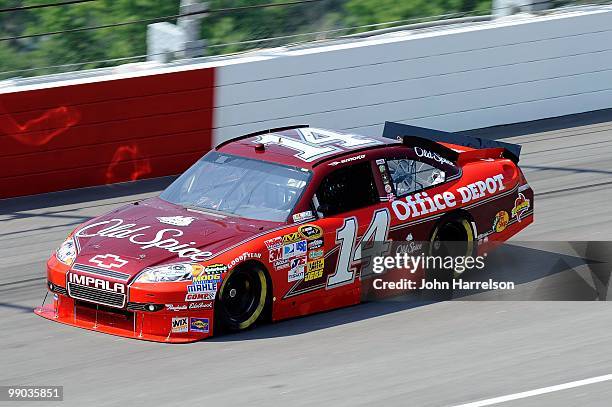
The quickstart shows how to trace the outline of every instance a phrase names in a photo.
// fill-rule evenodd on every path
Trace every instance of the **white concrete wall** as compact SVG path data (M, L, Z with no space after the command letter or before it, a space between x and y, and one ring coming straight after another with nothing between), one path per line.
M516 18L471 26L408 34L404 33L355 42L261 56L247 61L238 59L217 67L214 121L214 143L249 132L277 126L304 123L320 127L349 130L361 134L379 133L385 120L396 121L451 131L470 129L537 119L612 107L612 7L599 10L567 13L542 17Z

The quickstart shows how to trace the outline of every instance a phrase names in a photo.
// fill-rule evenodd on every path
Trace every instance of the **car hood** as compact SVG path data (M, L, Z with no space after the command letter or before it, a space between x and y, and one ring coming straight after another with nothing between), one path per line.
M101 217L95 218L78 227L73 234L79 252L74 263L86 266L101 268L132 277L145 268L166 263L207 261L223 250L281 224L274 222L259 221L189 210L157 198L153 198L134 204L127 205Z

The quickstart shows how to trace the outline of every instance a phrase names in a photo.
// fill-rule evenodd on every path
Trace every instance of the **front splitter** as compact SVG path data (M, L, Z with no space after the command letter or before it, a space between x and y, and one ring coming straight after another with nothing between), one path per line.
M203 334L200 336L171 333L167 335L160 335L148 333L137 327L143 323L135 324L134 330L105 325L86 319L77 318L72 315L63 315L57 311L56 307L52 303L44 306L35 308L34 313L46 319L68 325L80 328L112 335L141 340L168 343L192 343L207 338L211 334ZM137 318L141 313L135 313Z

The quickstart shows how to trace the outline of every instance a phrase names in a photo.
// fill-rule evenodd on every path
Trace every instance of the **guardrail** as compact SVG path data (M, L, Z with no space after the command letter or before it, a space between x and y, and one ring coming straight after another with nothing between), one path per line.
M180 173L215 144L244 133L265 128L301 123L365 134L380 133L385 120L455 131L526 121L612 107L612 46L611 7L601 7L539 16L516 16L492 21L397 32L361 39L344 39L321 44L268 50L237 56L130 70L130 65L68 79L63 75L0 88L0 154L4 170L0 176L0 198Z

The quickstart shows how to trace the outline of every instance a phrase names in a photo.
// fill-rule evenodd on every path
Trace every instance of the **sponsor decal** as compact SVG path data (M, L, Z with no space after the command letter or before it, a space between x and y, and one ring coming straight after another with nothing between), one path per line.
M386 196L387 201L393 201L395 197L393 193L393 188L391 184L391 181L386 168L385 165L381 165L380 164L379 169L381 173L381 177L383 184L384 190L387 195Z
M324 260L323 258L308 262L308 269L309 273L311 271L322 270L324 267Z
M189 303L188 307L190 311L191 310L208 309L213 309L213 301L206 301L204 302L197 302Z
M378 159L375 161L377 165L383 165L385 164L385 160L383 159Z
M412 254L418 251L422 250L423 244L422 242L418 242L410 241L405 244L401 244L397 246L396 253L403 254Z
M199 275L194 277L193 278L194 285L195 283L204 282L212 282L217 283L221 281L221 274L219 273L203 273Z
M400 199L397 199L392 202L392 208L396 216L400 220L406 220L430 213L433 213L457 206L458 200L463 204L467 203L479 198L494 194L505 189L503 182L503 174L498 174L483 181L477 181L466 186L458 187L455 193L450 191L446 191L436 194L431 197L425 192L419 192Z
M485 179L484 181L480 180L462 187L457 188L457 191L460 195L461 199L461 203L467 203L475 199L481 198L487 195L492 195L505 189L503 182L504 177L501 173Z
M89 276L81 275L73 273L68 273L68 281L71 283L103 290L113 292L124 294L126 293L126 288L124 284L105 280Z
M282 236L282 240L284 245L291 243L293 243L299 241L303 239L303 236L297 231Z
M328 164L330 166L335 166L349 162L356 161L365 158L365 154L360 154L362 155L359 155L343 159L338 161L334 161Z
M298 226L298 231L302 236L308 240L313 240L322 237L323 231L320 226L309 224L305 225L303 225L299 227Z
M185 300L186 302L201 301L206 301L213 300L215 299L216 291L212 292L213 291L209 292L189 293L186 294Z
M289 260L279 260L273 263L273 268L274 266L275 270L281 270L289 268Z
M223 273L227 272L228 268L225 264L217 263L215 264L209 265L204 267L203 271L205 273L219 275Z
M151 228L150 225L137 227L135 223L124 223L124 219L113 219L111 220L97 222L86 226L77 231L74 235L77 238L87 238L99 236L103 237L121 239L126 239L131 243L139 246L143 250L147 250L155 247L175 254L180 258L187 258L197 262L205 260L212 257L212 253L208 251L204 251L192 246L197 242L182 243L174 238L182 236L184 232L178 229L162 229L156 232L154 236L143 233Z
M295 223L314 219L313 211L309 210L307 211L306 211L294 214L292 218Z
M179 305L171 304L165 304L166 309L170 311L184 311L188 309L187 304L177 304Z
M277 247L279 248L271 249L269 252L269 260L270 262L274 262L282 259L283 255L283 248L281 247Z
M179 264L175 265L168 265L170 268L177 271L182 269L185 268L191 272L191 278L196 277L202 274L204 270L204 268L201 264L193 263L195 264L183 265Z
M503 231L504 230L505 230L509 223L509 216L508 212L504 211L498 211L494 219L493 226L493 230L498 233Z
M320 250L315 250L311 251L308 253L308 257L311 259L315 259L319 258L323 256L324 252L322 249L318 249Z
M305 258L295 258L290 261L291 265L288 274L288 282L292 282L300 280L304 278L304 275L306 262Z
M265 244L267 249L270 250L277 249L281 247L283 243L283 240L281 236L279 236L268 240L264 241L264 245Z
M515 205L511 212L513 219L515 216L520 223L521 219L521 218L524 213L529 210L530 206L530 200L525 198L525 196L521 193L519 193L517 198L515 200Z
M324 264L324 260L325 259L321 258L316 260L308 262L307 269L304 279L305 282L317 279L322 277L323 275Z
M102 268L109 269L116 268L120 268L129 262L128 261L120 258L119 256L112 254L106 254L102 255L97 255L90 259L89 262L97 265Z
M294 257L305 256L307 251L307 240L303 240L298 242L293 243L283 246L283 259L290 259Z
M214 293L217 291L218 285L216 281L196 281L187 287L188 293Z
M321 237L320 239L316 239L312 241L308 242L308 249L313 250L313 249L317 249L323 247L324 243L324 241Z
M172 225L177 226L189 226L195 218L191 217L179 216L175 216L171 217L157 217L157 219L160 223Z
M189 317L173 317L172 320L172 325L171 332L174 333L181 333L188 332L189 325L188 321Z
M245 252L235 258L229 263L227 268L230 269L234 267L236 265L248 259L257 258L261 258L261 254L259 253Z
M454 166L455 164L451 161L445 158L434 152L429 151L420 147L414 147L414 151L417 156L422 158L423 157L437 161L436 162L448 165Z
M192 318L194 317L190 318L190 331L195 332L209 333L209 319L207 318Z

